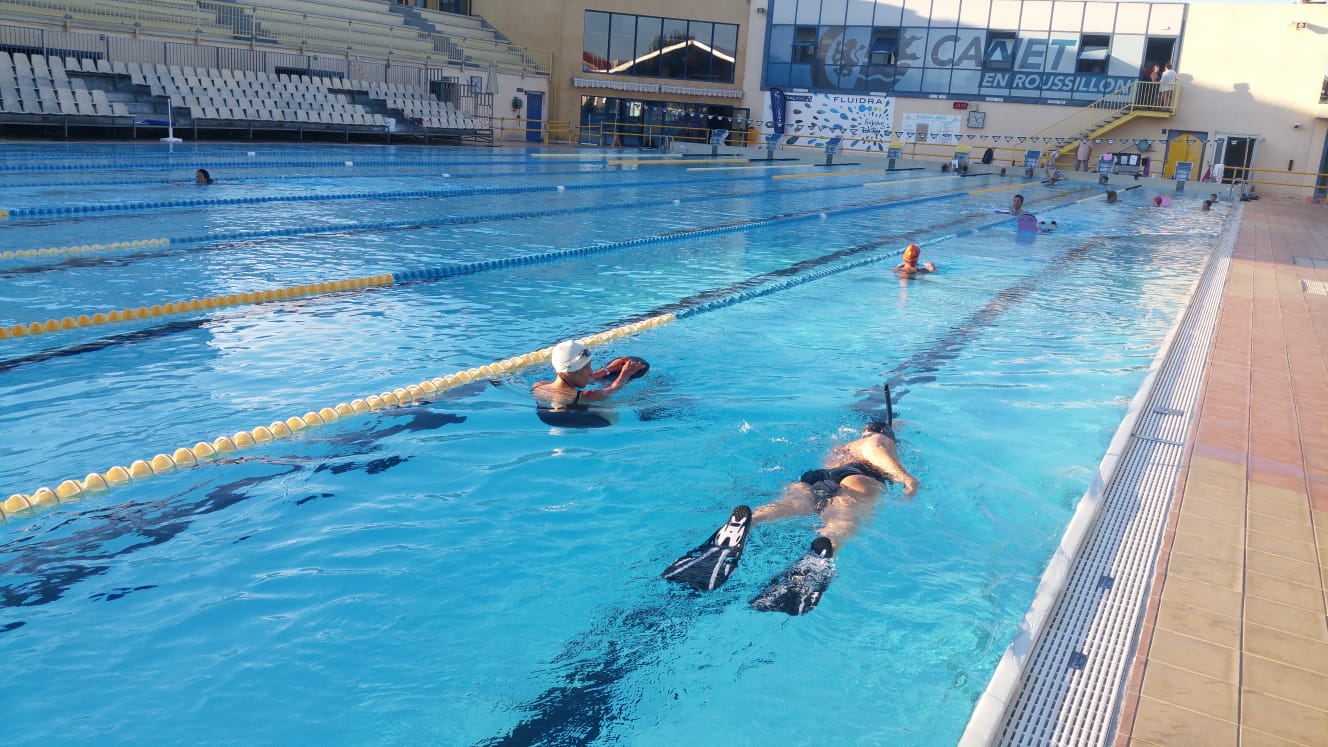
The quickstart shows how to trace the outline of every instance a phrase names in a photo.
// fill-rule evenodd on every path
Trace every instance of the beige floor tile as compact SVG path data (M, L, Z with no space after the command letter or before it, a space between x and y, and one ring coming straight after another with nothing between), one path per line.
M1210 610L1171 600L1167 600L1164 594L1164 601L1160 608L1156 622L1156 628L1167 630L1231 649L1238 649L1240 645L1241 624L1239 618L1217 613Z
M1245 592L1247 596L1258 597L1320 614L1324 614L1323 599L1323 589L1320 585L1311 586L1257 572L1247 568Z
M1210 716L1236 722L1239 714L1239 686L1235 683L1212 678L1158 661L1150 661L1145 672L1141 693L1149 697Z
M1189 533L1178 529L1174 536L1172 551L1194 555L1210 561L1226 563L1238 563L1243 561L1243 548L1239 545L1216 542L1210 539Z
M1321 672L1314 672L1270 660L1248 653L1243 656L1242 681L1243 688L1290 700L1328 712L1328 689L1325 685L1325 675Z
M1248 549L1246 555L1246 569L1255 571L1286 580L1311 586L1322 587L1322 578L1319 567L1314 564L1255 549Z
M1308 524L1310 520L1310 513L1308 496L1302 496L1302 502L1298 502L1276 498L1256 497L1249 499L1247 508L1250 512L1263 514L1291 521Z
M1155 628L1147 657L1149 662L1159 661L1227 682L1238 682L1240 674L1240 654L1237 649L1227 647L1162 628Z
M1182 531L1212 540L1234 545L1240 545L1244 540L1244 525L1238 524L1226 523L1203 517L1182 508L1177 528Z
M1215 501L1205 500L1201 498L1197 500L1187 496L1181 508L1182 515L1193 515L1235 526L1244 527L1246 511L1244 506L1237 504L1233 505Z
M1315 747L1312 745L1305 745L1276 736L1267 734L1244 725L1240 729L1240 747Z
M1300 503L1305 501L1303 490L1293 490L1263 483L1255 483L1251 482L1246 488L1247 495L1254 499L1263 498L1274 499L1292 503Z
M1312 544L1316 541L1312 527L1306 522L1290 521L1265 514L1250 512L1247 516L1247 526L1249 530L1268 533L1288 540Z
M1203 455L1196 455L1192 458L1190 469L1199 471L1206 474L1213 474L1244 479L1245 473L1244 465L1230 462Z
M1188 494L1190 486L1206 488L1204 492L1219 491L1240 495L1243 499L1246 492L1246 477L1242 468L1238 474L1225 474L1209 469L1199 469L1192 464L1186 482Z
M1142 695L1132 731L1134 739L1150 744L1168 747L1234 747L1237 743L1237 724L1186 709Z
M1289 540L1279 536L1257 531L1247 531L1246 544L1250 548L1273 554L1284 556L1308 563L1315 563L1318 554L1314 545L1307 542L1300 542Z
M1290 606L1274 601L1251 595L1245 597L1245 620L1256 624L1290 633L1313 640L1328 642L1328 626L1325 622L1325 616L1321 613Z
M1169 556L1167 574L1186 578L1238 591L1243 589L1244 571L1242 564L1222 563L1191 555L1174 551Z
M1263 732L1307 745L1323 745L1328 739L1328 711L1322 711L1251 690L1243 690L1241 697L1242 723Z
M1169 602L1196 607L1230 617L1239 619L1241 614L1241 592L1180 577L1168 577L1164 582L1162 593L1163 610Z
M1243 651L1278 662L1321 673L1328 677L1328 644L1247 621L1243 628Z

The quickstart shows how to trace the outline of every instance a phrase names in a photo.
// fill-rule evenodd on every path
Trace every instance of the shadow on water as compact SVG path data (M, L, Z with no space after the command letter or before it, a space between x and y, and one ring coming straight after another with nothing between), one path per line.
M385 439L401 433L428 431L464 422L466 417L421 406L382 413L384 418L403 421L381 429L372 427L339 435L322 441L333 448L334 454L315 459L296 456L264 458L246 458L218 461L209 468L240 463L259 465L269 472L212 487L201 499L181 503L179 494L158 500L117 504L68 515L39 532L26 533L0 544L0 577L6 579L0 587L0 609L40 606L60 599L77 583L106 573L119 558L171 540L186 530L196 518L224 510L250 497L254 487L310 469L338 474L354 470L376 475L408 460L396 454L360 462L352 459L377 451ZM93 600L112 601L152 586L140 586L91 595ZM24 621L0 622L0 634L24 626ZM482 383L454 390L460 397L481 389L488 384ZM303 505L314 499L334 497L324 493L296 499L295 505ZM205 481L187 490L187 494L205 485ZM69 535L61 536L65 529L73 529Z

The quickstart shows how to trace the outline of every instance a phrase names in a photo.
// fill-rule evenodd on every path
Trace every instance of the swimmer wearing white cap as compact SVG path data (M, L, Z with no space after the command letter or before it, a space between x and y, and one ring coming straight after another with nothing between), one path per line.
M606 400L613 393L630 380L642 374L648 369L648 365L638 358L626 357L616 358L603 368L597 371L591 366L591 353L587 346L575 339L558 343L552 350L551 362L557 377L553 382L536 382L532 387L532 394L545 406L558 409L570 409L582 404ZM615 376L612 383L599 389L585 390L586 386L593 380L607 379Z

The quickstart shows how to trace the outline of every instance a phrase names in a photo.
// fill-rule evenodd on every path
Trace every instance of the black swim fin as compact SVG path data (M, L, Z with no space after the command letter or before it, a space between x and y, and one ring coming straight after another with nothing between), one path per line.
M809 552L769 583L765 589L749 604L758 611L779 611L795 616L807 613L817 605L835 574L834 551L833 544L829 538L818 536L813 542Z
M662 575L666 580L687 585L701 591L714 590L724 583L736 568L742 553L751 527L752 511L747 505L740 505L734 508L727 522L705 542L679 558L666 568Z

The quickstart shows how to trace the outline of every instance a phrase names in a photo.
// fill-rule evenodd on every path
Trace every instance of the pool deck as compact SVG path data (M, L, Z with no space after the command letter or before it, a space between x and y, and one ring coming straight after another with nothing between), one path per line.
M1115 745L1243 745L1328 745L1328 398L1328 294L1328 243L1328 207L1286 198L1267 198L1246 204L1221 303L1196 414L1160 553L1116 734ZM1319 294L1305 290L1301 280L1320 281Z

